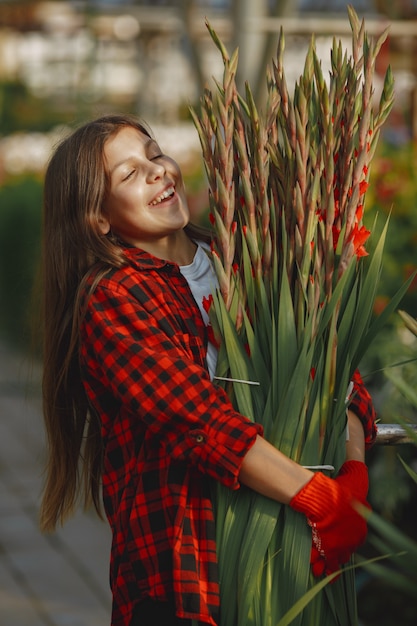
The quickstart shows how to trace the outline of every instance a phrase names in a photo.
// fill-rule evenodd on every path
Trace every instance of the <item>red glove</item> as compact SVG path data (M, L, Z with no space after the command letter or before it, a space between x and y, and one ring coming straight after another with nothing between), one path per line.
M366 471L355 462L349 462L342 467L341 475L334 479L329 478L319 472L294 496L289 505L295 510L305 514L312 529L313 542L311 556L311 564L314 575L318 576L324 573L329 574L339 570L340 566L348 561L352 553L365 541L367 532L367 525L365 520L352 505L356 500L366 505L367 479L367 471L364 465Z
M368 506L366 500L369 486L368 473L368 469L365 463L353 460L349 460L344 463L340 469L338 475L335 480L339 483L347 487L351 492L353 497L357 499L359 502Z

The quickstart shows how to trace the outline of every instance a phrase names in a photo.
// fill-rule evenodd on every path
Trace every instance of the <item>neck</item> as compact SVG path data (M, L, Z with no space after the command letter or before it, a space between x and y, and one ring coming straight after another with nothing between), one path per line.
M150 242L141 242L140 247L147 252L158 258L180 265L187 265L191 264L194 258L197 245L188 237L184 230L175 233L175 236L170 236Z

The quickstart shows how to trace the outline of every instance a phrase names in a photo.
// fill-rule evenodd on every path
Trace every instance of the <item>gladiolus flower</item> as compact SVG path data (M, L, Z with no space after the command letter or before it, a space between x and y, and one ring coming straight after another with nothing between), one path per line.
M353 244L355 252L358 257L365 256L368 254L363 247L363 245L367 240L371 232L362 225L360 229L356 224L353 230L351 237Z
M357 248L355 252L357 257L359 258L361 257L368 256L368 253L364 247L365 246L359 246L359 248Z
M360 195L366 194L365 193L368 188L369 184L368 182L364 180L365 181L361 181L359 185L359 191Z
M338 242L340 234L340 229L339 229L335 226L332 227L333 243L333 248L336 249L337 247Z
M208 297L204 296L202 300L202 306L206 313L209 313L210 308L213 303L213 295L211 294L210 293Z
M221 347L220 346L220 342L218 338L215 334L212 326L210 324L206 326L207 331L208 341L217 348Z

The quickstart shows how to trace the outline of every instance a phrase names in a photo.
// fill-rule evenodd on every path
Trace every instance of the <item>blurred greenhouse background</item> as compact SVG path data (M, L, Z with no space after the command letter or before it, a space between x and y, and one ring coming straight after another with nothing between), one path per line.
M106 112L127 112L137 114L150 125L163 148L180 162L185 175L193 219L205 222L208 202L198 138L189 114L190 105L196 106L205 86L222 72L221 60L205 28L206 17L230 50L239 45L239 81L249 80L258 102L262 103L266 65L274 55L279 30L282 25L286 38L286 67L288 82L295 81L302 71L306 50L313 32L324 68L329 61L332 38L349 38L350 31L345 2L341 0L83 0L52 1L0 0L0 347L28 353L33 349L32 330L36 316L36 286L39 251L43 171L53 145L71 126ZM377 35L390 24L390 35L380 54L375 86L377 92L387 66L391 64L396 84L396 102L374 160L366 208L369 224L377 213L392 213L378 303L382 308L388 299L417 268L417 0L360 0L350 2L365 21L369 33ZM416 407L403 388L417 388L417 339L396 315L370 350L361 370L373 395L380 420L389 424L399 420L417 423ZM400 448L376 446L368 455L371 472L371 502L374 509L413 539L417 541L417 487L398 459L398 452L411 468L417 469L416 446L409 444ZM359 610L363 626L408 625L417 624L417 586L413 597L364 572L358 574ZM417 317L417 283L415 279L401 305L413 318ZM374 555L373 547L366 545L364 555Z

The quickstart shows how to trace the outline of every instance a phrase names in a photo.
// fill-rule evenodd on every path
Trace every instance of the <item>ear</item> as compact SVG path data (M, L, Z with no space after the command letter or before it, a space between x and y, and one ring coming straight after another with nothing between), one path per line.
M108 219L105 215L101 214L98 220L98 223L100 231L102 235L107 235L109 232L111 227L110 223Z

